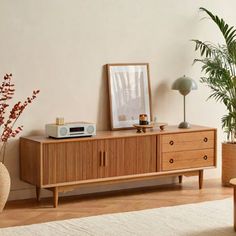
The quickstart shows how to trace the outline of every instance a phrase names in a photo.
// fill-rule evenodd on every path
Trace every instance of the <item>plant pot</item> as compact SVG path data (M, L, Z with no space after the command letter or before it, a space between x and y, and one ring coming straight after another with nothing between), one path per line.
M11 181L10 180L10 176L8 171L4 164L1 161L0 164L0 211L1 213L7 201L9 195L10 189L10 185Z
M236 144L226 143L222 143L222 185L227 186L231 186L229 182L231 178L236 178Z

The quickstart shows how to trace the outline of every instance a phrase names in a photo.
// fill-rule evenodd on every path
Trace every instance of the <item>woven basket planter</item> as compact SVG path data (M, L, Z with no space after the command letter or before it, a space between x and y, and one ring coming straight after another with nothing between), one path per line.
M236 178L236 144L226 143L222 143L222 182L223 186L231 186L229 182L231 178Z
M10 189L10 176L8 171L4 164L1 161L0 164L0 211L1 213L7 201L9 195Z

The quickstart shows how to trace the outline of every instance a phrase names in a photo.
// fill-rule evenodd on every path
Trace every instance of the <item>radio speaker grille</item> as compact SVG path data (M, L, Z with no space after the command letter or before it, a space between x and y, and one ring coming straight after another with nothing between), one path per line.
M67 128L65 127L61 127L60 130L60 136L64 136L67 135Z
M90 126L87 127L87 131L90 135L91 134L94 132L94 127L90 125Z

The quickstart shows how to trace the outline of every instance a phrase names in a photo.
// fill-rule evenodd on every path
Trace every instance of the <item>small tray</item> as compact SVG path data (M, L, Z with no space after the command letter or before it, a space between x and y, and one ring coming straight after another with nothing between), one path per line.
M146 131L149 127L149 129L151 128L158 127L161 129L159 130L164 130L164 129L167 124L168 123L152 123L151 121L151 123L147 125L142 125L136 124L132 125L137 129L137 133L142 133L142 132L146 133Z

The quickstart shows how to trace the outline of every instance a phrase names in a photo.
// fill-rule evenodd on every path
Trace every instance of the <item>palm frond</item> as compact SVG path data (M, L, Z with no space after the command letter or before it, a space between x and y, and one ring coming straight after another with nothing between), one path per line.
M235 66L236 62L236 41L233 41L233 43L232 41L228 47L228 53L231 59Z
M195 42L195 51L199 50L200 51L200 55L203 56L209 57L211 56L214 49L211 44L209 44L205 42L200 41L200 40L193 39L190 41Z
M199 9L207 13L210 17L216 24L222 33L226 42L227 46L229 46L234 40L235 42L236 34L236 29L234 29L234 26L231 26L231 27L226 23L225 22L221 17L221 19L216 15L212 14L210 11L205 8L202 7Z
M195 44L195 51L199 51L201 58L194 59L194 63L198 62L202 64L202 70L205 74L205 76L200 78L200 82L206 84L210 88L211 92L208 99L213 99L217 102L222 102L225 106L228 112L229 113L222 117L222 127L227 134L227 138L233 142L235 142L236 134L236 30L233 26L229 26L223 19L213 14L208 10L204 8L199 8L203 11L214 21L222 33L225 40L226 44L218 44L216 45L210 42L205 42L198 40L192 40Z

